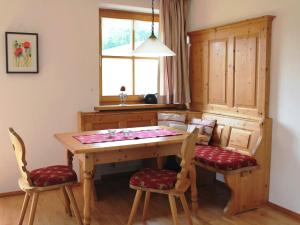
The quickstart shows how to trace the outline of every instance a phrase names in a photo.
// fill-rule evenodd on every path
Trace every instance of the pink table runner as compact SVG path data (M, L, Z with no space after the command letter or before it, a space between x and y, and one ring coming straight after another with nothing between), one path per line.
M181 135L182 133L177 131L160 128L158 129L149 130L133 131L129 131L127 130L123 131L119 131L113 135L109 133L85 135L75 136L73 137L83 144L88 144L99 143L108 142L119 141L130 140L139 139L152 138L159 137L172 136Z

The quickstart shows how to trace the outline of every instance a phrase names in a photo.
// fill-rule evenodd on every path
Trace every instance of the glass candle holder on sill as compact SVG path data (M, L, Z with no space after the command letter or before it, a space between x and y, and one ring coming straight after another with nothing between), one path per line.
M120 96L119 94L120 99L120 103L121 105L125 105L126 103L127 97L127 93L126 95L124 91L121 91Z

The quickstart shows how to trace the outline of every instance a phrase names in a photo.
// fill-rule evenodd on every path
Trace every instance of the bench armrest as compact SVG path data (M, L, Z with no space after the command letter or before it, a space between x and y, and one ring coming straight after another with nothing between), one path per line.
M251 154L254 155L255 155L256 152L258 148L259 148L263 138L264 131L263 127L264 129L264 120L266 119L262 118L261 118L259 122L260 132L259 136L255 145L251 151Z

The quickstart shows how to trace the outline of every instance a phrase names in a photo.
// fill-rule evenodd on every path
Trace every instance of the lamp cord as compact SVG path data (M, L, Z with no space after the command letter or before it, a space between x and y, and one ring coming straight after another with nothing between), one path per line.
M154 33L154 16L155 18L154 13L154 0L152 0L152 23L151 34L150 38L156 38L155 34Z

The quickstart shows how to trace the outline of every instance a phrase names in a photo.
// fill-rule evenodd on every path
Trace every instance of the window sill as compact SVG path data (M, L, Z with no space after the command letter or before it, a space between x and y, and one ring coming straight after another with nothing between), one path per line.
M118 104L120 105L106 105L98 106L94 107L94 110L97 111L114 111L129 110L133 110L152 109L183 109L185 108L184 105L178 104L128 104L122 105Z

